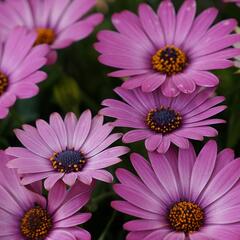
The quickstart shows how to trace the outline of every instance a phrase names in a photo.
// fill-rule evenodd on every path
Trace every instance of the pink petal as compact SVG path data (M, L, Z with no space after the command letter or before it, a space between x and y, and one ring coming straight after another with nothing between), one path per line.
M178 201L180 197L180 194L178 188L178 184L177 184L175 175L171 166L167 158L162 154L161 154L150 152L149 155L150 160L152 164L153 169L156 175L160 182L163 186L168 194L171 198L172 201Z
M66 186L60 181L58 181L52 188L49 192L48 197L48 211L52 214L60 207L63 202L65 198L67 193L66 188Z
M191 181L190 186L190 190L191 196L194 201L198 198L200 194L205 187L209 180L212 174L214 169L217 156L217 145L215 141L209 141L202 149L197 158L192 171Z
M130 131L125 134L124 135L122 141L125 143L129 143L139 141L147 138L151 136L153 134L148 130L132 130Z
M67 139L68 145L67 145L69 149L73 149L74 148L73 137L77 122L77 119L74 113L67 113L65 117L64 122L66 126L67 134Z
M64 150L67 148L67 133L64 122L63 121L61 117L58 113L54 113L50 115L50 126L55 132L58 138L58 140L61 146L61 149Z
M79 119L74 132L73 138L73 142L74 148L75 150L79 150L85 141L89 133L91 125L92 120L91 118L91 114L90 110L86 110L86 111L82 113Z
M57 136L55 132L51 127L46 121L40 119L36 121L36 124L38 132L41 137L49 147L51 147L52 150L57 153L61 152L62 150L60 143Z
M192 171L196 158L196 154L192 144L190 144L189 149L185 150L186 149L179 149L179 153L178 158L179 158L178 163L179 174L182 188L183 194L183 196L189 196L190 192L190 182Z
M61 179L64 175L64 173L53 173L49 176L48 176L44 182L44 187L48 190L49 190Z
M89 213L81 213L83 214L78 214L60 221L56 223L55 222L55 227L58 228L67 228L75 226L82 224L86 222L91 218L91 214Z
M149 137L145 140L145 146L148 151L155 151L159 146L162 141L162 135L160 134L156 134L158 135L153 135Z
M158 17L149 5L145 4L140 4L139 9L139 16L142 25L145 31L148 35L148 36L153 42L157 49L165 45L165 41L164 37L162 33L163 31Z
M165 41L167 44L171 44L174 42L174 38L176 25L176 21L175 10L173 5L171 1L162 1L158 9L158 15L159 17L164 31Z
M188 0L183 3L177 14L176 25L175 40L175 44L178 46L180 46L187 36L189 32L191 29L194 19L196 11L196 4L195 0Z

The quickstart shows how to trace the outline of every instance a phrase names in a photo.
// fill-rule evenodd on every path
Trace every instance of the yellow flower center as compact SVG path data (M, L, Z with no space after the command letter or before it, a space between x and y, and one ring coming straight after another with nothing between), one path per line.
M196 204L191 202L183 201L175 204L170 210L168 216L168 220L172 229L173 229L178 232L183 232L187 234L198 231L202 226L204 222L204 213L202 209Z
M182 123L182 118L180 114L169 108L165 108L164 106L159 107L161 108L155 109L151 109L148 113L145 120L148 127L152 130L158 133L166 134L172 132L180 127Z
M44 209L39 206L32 208L25 213L21 220L20 225L20 230L23 237L28 240L44 240L48 235L53 225L52 219L48 212Z
M182 72L188 64L188 60L186 54L180 49L172 45L168 45L156 52L156 54L152 56L152 65L153 69L163 74L165 74L169 76Z
M35 40L35 45L46 44L50 45L54 42L55 38L55 33L52 29L48 28L37 28L36 30L38 34L36 41Z
M0 96L4 94L4 93L7 89L8 87L8 82L9 84L8 79L8 78L4 73L0 72Z

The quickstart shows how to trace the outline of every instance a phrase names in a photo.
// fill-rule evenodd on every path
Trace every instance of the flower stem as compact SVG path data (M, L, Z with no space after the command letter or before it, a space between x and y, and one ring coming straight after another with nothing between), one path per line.
M104 230L98 239L99 240L104 240L113 222L116 216L116 211L114 211L111 217Z

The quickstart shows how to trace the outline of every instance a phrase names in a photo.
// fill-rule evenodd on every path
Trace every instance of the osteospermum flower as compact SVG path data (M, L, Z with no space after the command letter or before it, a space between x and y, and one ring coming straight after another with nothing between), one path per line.
M15 131L16 136L25 147L11 147L6 150L7 154L16 157L7 164L11 168L16 168L19 174L23 175L22 184L29 184L46 178L44 183L46 189L50 189L58 180L62 179L67 185L72 186L77 179L82 182L90 185L93 178L107 182L112 182L112 175L103 168L113 165L121 161L120 156L128 152L128 147L119 146L108 148L111 144L120 138L122 134L110 134L113 128L110 123L103 124L103 117L97 115L92 119L90 110L87 110L81 114L79 121L73 113L68 113L65 118L64 121L58 113L51 114L50 119L50 124L41 119L36 121L36 128L29 125L23 125L23 130L17 129Z
M9 159L2 150L0 153L0 195L1 199L0 204L0 240L57 240L62 239L81 240L90 240L91 238L90 234L85 230L77 226L89 220L91 213L79 213L79 211L90 199L92 189L93 188L80 183L67 191L66 186L60 182L55 185L50 191L47 199L41 195L30 191L20 184L20 182L15 170L9 169L5 166Z
M223 69L232 66L232 61L227 59L231 58L240 54L239 49L234 49L229 47L240 40L240 35L234 34L229 34L233 31L237 24L236 20L230 19L221 22L211 27L211 26L217 15L217 10L214 8L207 9L195 18L196 4L195 0L185 0L182 6L176 16L174 6L170 0L164 0L161 3L156 14L147 4L141 4L138 11L139 17L128 11L124 11L118 14L113 14L112 21L118 32L110 31L101 31L98 35L99 42L95 44L95 49L101 53L99 60L103 64L121 69L110 74L110 76L117 77L128 77L122 86L126 88L131 89L141 86L143 91L150 92L160 87L164 95L172 97L177 96L179 92L190 93L195 92L196 86L213 87L219 83L219 79L208 70Z
M39 90L36 83L43 81L47 77L46 73L38 70L47 62L46 56L49 51L48 45L41 45L33 47L35 41L37 36L34 32L30 32L23 28L15 28L9 35L5 42L6 43L0 43L0 119L4 118L8 115L10 107L14 104L17 99L25 99L30 98L36 95Z
M115 192L125 200L123 201L113 201L112 206L119 211L138 218L138 219L127 222L123 227L130 232L126 239L129 240L198 240L218 240L227 239L236 240L240 239L240 217L239 213L240 205L239 197L240 191L240 186L239 182L240 174L240 159L234 159L234 152L230 149L226 149L217 154L217 146L215 141L209 141L203 148L197 157L195 152L192 146L187 150L180 149L178 155L171 151L166 155L154 153L149 153L151 164L138 154L131 154L131 161L138 175L138 177L123 169L117 169L117 176L120 182L114 186Z
M11 29L17 26L24 26L38 33L38 37L35 42L35 45L45 43L50 45L52 51L49 55L49 63L54 63L57 57L56 50L68 47L70 45L74 42L82 39L88 36L103 19L103 15L98 13L85 17L86 13L95 6L97 0L63 0L59 1L51 0L19 0L15 1L7 0L0 5L1 17L0 15L1 37L6 37Z
M172 143L180 148L189 148L189 139L199 140L203 140L204 136L210 137L217 136L217 131L213 128L209 126L213 124L224 123L224 121L216 118L212 119L210 118L224 110L227 106L215 106L224 100L224 97L219 96L215 97L214 94L214 89L199 89L191 94L181 94L175 98L165 97L159 90L149 93L145 93L139 88L132 90L128 90L121 87L114 90L125 102L111 99L104 100L102 105L107 106L100 111L100 114L116 118L116 122L112 123L116 126L132 128L134 129L123 135L123 142L127 143L145 140L145 145L148 151L156 151L163 153L167 151Z

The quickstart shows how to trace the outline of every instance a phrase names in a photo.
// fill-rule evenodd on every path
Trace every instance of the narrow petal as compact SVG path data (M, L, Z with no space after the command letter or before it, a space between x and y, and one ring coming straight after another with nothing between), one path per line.
M156 134L158 135L153 135L149 137L145 140L145 146L148 151L154 151L158 148L160 143L161 143L162 139L162 135L160 134Z
M201 197L202 202L203 206L207 206L212 203L218 199L230 190L239 179L240 177L240 173L238 170L240 166L240 161L239 159L231 162L218 173L209 184L207 188Z
M175 45L180 46L185 39L189 32L192 26L196 11L196 4L195 0L187 0L186 2L185 0L178 12L176 22Z
M179 190L178 189L178 185L176 181L176 178L167 158L164 155L151 152L150 151L149 156L150 160L155 173L158 178L160 182L163 186L167 192L169 196L170 196L172 201L178 201L180 198Z
M149 5L145 4L141 4L139 7L139 14L141 23L145 31L148 35L148 36L153 42L157 49L165 45L165 41L162 28L158 17Z
M185 150L186 149L179 149L179 153L178 158L179 158L178 163L179 174L183 193L183 196L189 196L190 192L190 182L192 171L196 158L196 154L192 144L190 144L189 149Z
M50 126L55 132L58 138L60 145L61 143L62 150L65 150L67 146L67 133L64 122L63 121L61 117L58 113L54 113L50 115Z
M65 198L67 193L65 185L60 181L59 180L49 192L48 197L48 209L51 214L52 214L60 207L63 202Z
M49 190L61 179L64 175L64 173L53 173L49 176L48 176L44 182L44 187L48 190Z
M50 126L48 123L43 120L37 120L36 124L37 128L39 134L46 144L47 145L55 152L57 152L57 153L62 151L61 145L55 132Z
M174 7L171 1L162 1L158 9L158 15L159 17L164 31L165 41L168 44L172 44L174 40L176 24L176 20L175 11Z
M190 187L190 192L191 196L194 201L198 198L200 194L205 187L209 180L212 174L214 169L217 156L217 145L215 141L209 141L202 149L197 158L193 168L192 173Z
M87 111L83 112L79 119L74 132L73 138L73 142L74 148L75 150L79 150L85 141L89 133L91 125L92 120L91 119L91 114L90 110L85 110Z

